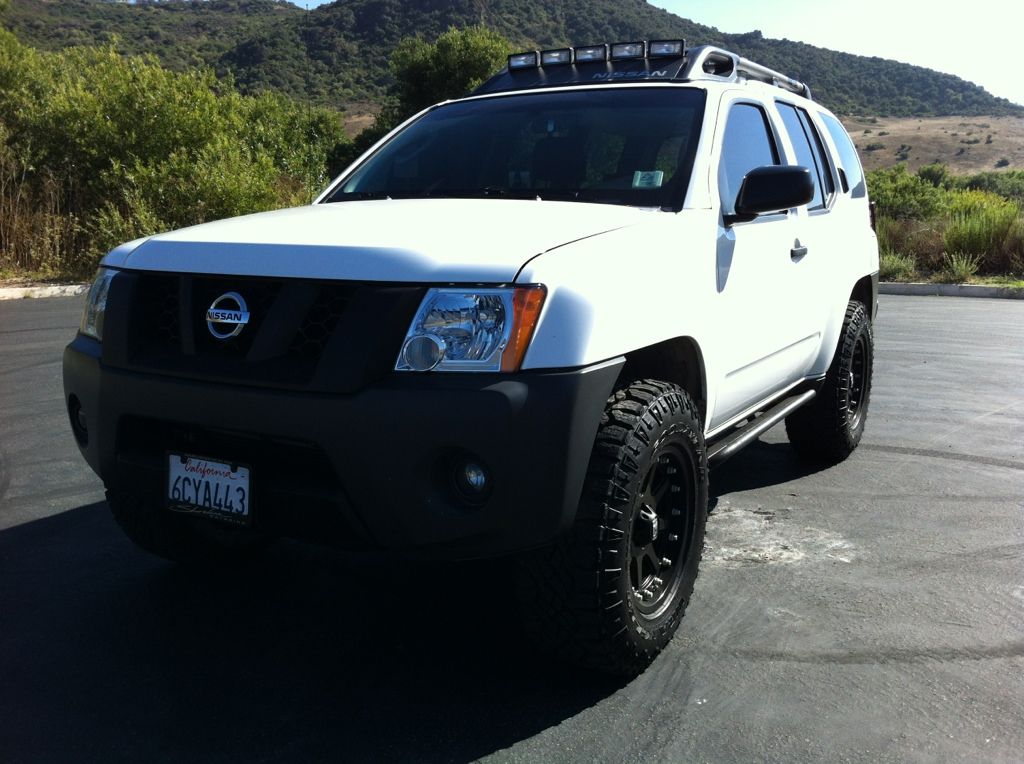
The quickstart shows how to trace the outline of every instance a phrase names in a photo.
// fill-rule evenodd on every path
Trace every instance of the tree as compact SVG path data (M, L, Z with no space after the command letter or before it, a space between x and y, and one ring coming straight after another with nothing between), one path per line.
M418 37L405 38L399 44L390 59L390 68L395 80L393 91L397 98L398 117L405 118L435 103L464 95L481 84L504 65L511 50L510 42L496 32L481 26L459 29L452 27L438 37L433 45Z
M451 27L430 44L418 36L402 39L391 56L389 65L395 81L391 88L391 97L378 114L373 124L357 135L352 144L336 152L328 161L332 172L338 172L404 120L430 105L467 94L504 66L511 51L511 42L495 32L480 25L461 29Z

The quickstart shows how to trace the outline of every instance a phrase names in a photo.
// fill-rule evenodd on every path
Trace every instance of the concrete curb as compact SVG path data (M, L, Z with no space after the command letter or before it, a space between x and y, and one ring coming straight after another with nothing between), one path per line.
M5 300L62 296L75 296L85 293L89 288L89 284L72 284L68 285L43 285L24 287L16 287L0 288L0 301Z
M878 285L880 294L912 296L944 296L1019 299L1024 299L1024 289L1020 288L982 285L883 282Z

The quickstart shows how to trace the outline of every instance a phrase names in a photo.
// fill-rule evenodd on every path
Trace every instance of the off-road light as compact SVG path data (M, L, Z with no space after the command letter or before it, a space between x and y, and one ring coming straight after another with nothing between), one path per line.
M602 62L607 60L608 54L608 45L597 45L593 46L579 47L575 48L575 59L577 63L594 62Z
M563 49L547 50L541 53L542 66L563 65L573 63L573 50L570 48Z
M538 66L538 53L535 51L510 55L508 59L508 69L511 70L529 68L534 68Z
M679 57L683 56L685 44L683 40L659 40L648 43L648 56L652 58L657 57Z
M76 395L72 394L68 398L68 411L72 430L75 437L79 444L84 447L88 442L88 422L83 408L79 399Z
M615 60L635 58L644 58L646 53L646 46L644 41L636 42L618 43L611 45L611 59Z

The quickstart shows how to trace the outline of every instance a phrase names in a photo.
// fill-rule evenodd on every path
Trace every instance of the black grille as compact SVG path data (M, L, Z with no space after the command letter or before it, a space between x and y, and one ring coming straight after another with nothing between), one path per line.
M336 327L349 302L349 292L343 287L329 285L320 287L318 295L299 329L296 333L289 347L289 354L300 359L314 359L319 358Z
M179 278L171 276L159 276L146 279L140 285L138 292L138 301L144 324L149 330L154 341L170 346L176 346L180 341L181 334L180 325L180 311Z
M425 290L418 286L369 284L358 282L320 281L138 272L123 274L116 282L122 294L115 307L108 305L108 325L119 317L110 314L122 309L128 316L123 333L114 332L105 350L105 360L112 365L237 384L282 387L341 392L354 391L391 371L405 332ZM219 297L232 291L242 296L251 318L237 336L221 339L210 334L205 313Z

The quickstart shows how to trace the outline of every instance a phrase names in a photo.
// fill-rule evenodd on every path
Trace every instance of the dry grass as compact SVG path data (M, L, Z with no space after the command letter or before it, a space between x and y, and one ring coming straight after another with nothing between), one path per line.
M933 118L877 118L847 117L843 121L860 152L862 161L868 171L898 164L902 155L909 171L913 172L925 165L941 162L957 174L968 174L999 169L1024 169L1024 117L954 117ZM867 146L881 144L883 148L867 151ZM1002 158L1009 160L1007 165L996 167Z

